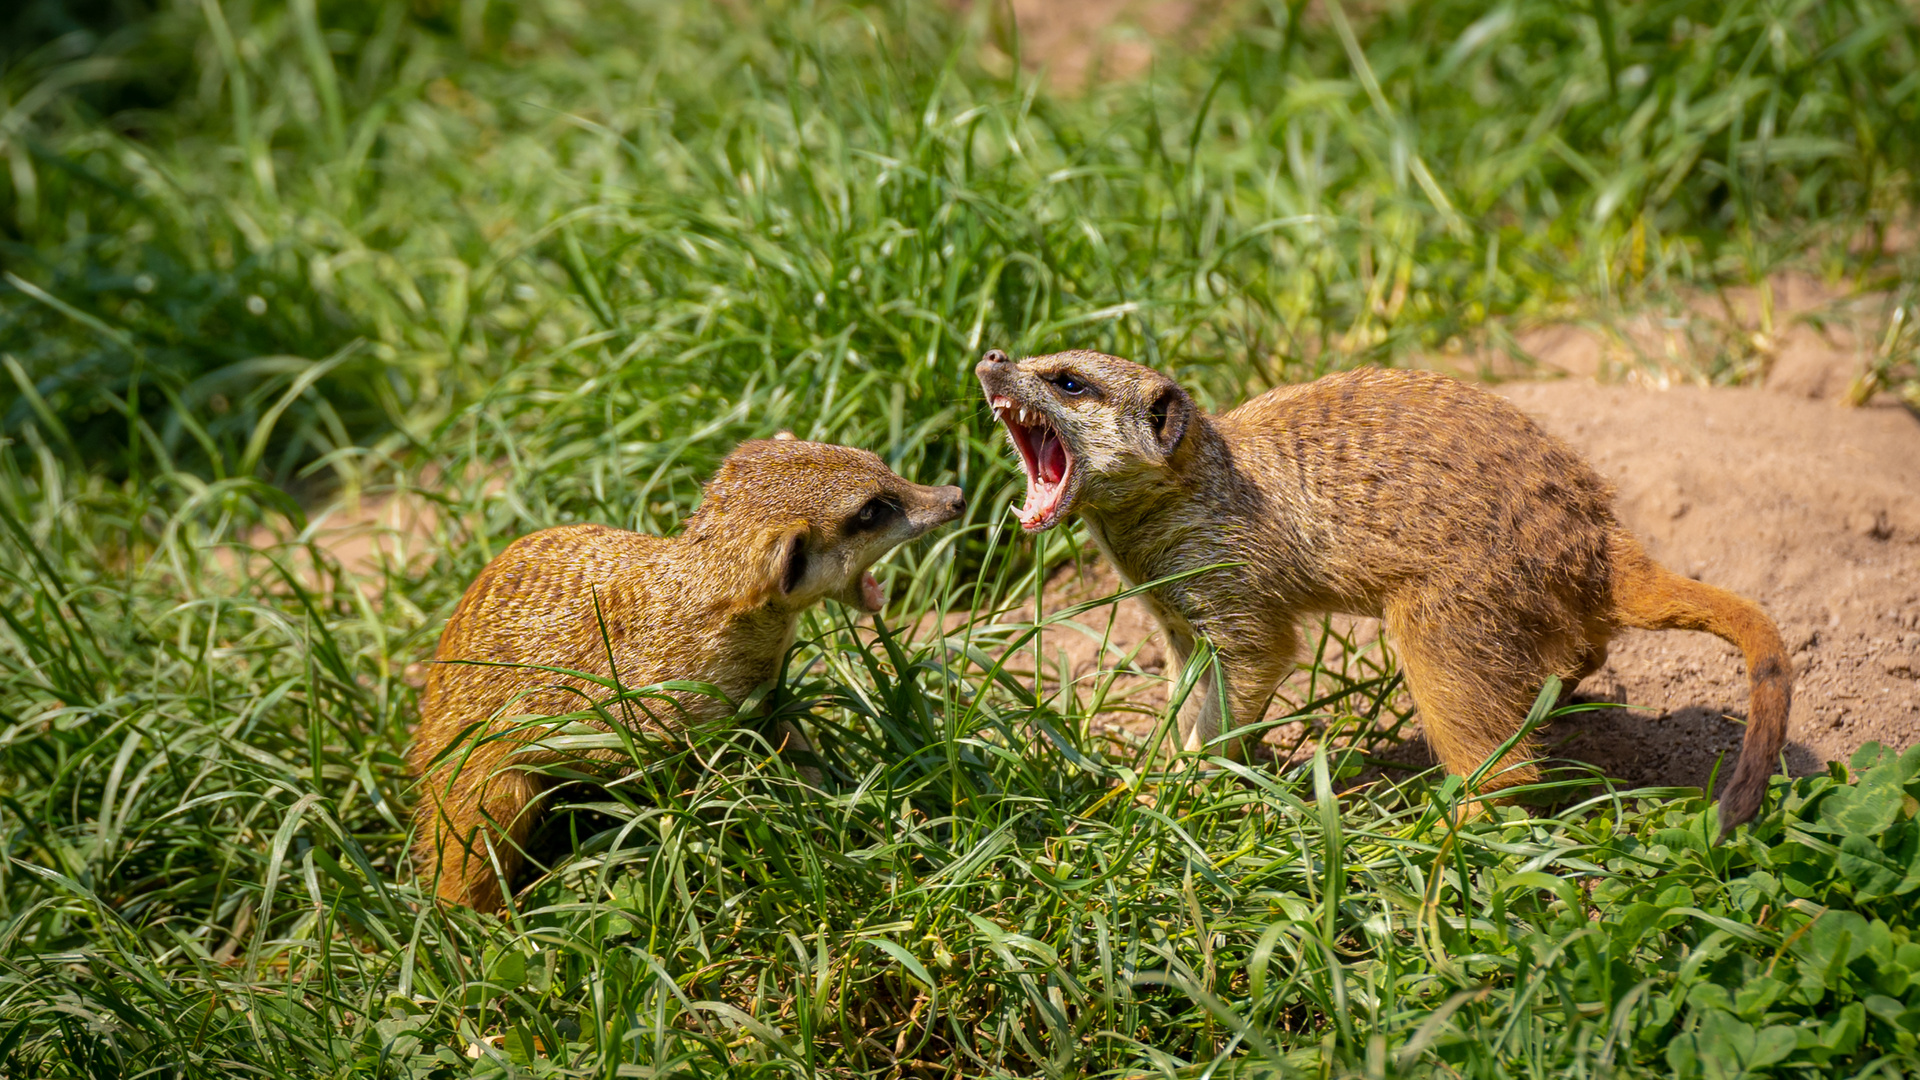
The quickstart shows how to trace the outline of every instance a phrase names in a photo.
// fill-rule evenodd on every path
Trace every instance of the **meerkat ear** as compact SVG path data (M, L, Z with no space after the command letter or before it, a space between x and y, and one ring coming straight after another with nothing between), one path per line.
M808 531L804 525L794 525L781 529L769 530L762 546L764 571L752 590L754 606L791 596L805 581L810 565L807 543Z
M808 568L805 531L795 531L784 539L782 549L784 553L782 561L781 590L783 594L790 595L798 589L806 576Z
M1177 449L1188 430L1194 411L1194 404L1185 390L1169 380L1160 387L1149 408L1148 416L1154 442L1162 458L1170 458Z

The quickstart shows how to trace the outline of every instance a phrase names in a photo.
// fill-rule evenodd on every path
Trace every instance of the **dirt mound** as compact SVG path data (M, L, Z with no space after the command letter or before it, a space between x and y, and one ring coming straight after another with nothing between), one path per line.
M1754 598L1780 623L1798 674L1786 762L1796 775L1818 770L1872 740L1903 748L1920 740L1920 423L1892 404L1853 409L1809 398L1798 380L1786 391L1602 385L1583 379L1507 384L1499 391L1584 454L1617 487L1619 513L1656 558L1675 570ZM1592 764L1634 784L1704 785L1719 754L1738 750L1748 694L1738 651L1708 634L1625 631L1615 640L1608 664L1581 686L1581 699L1622 704L1557 725L1547 736L1550 753ZM1107 639L1104 659L1097 640L1058 630L1046 638L1052 667L1088 680L1138 648L1135 667L1148 675L1164 674L1164 655L1149 617L1136 600L1079 619ZM1377 628L1368 619L1334 621L1331 659L1363 678L1378 661ZM1114 587L1111 570L1093 565L1060 573L1047 586L1048 611ZM1166 680L1134 676L1116 687L1141 706L1165 702ZM1284 686L1275 709L1290 709L1324 691L1299 677ZM1137 734L1151 729L1139 712L1119 712L1114 718ZM1429 759L1416 736L1404 756L1410 763ZM1289 726L1268 741L1295 744L1302 732Z

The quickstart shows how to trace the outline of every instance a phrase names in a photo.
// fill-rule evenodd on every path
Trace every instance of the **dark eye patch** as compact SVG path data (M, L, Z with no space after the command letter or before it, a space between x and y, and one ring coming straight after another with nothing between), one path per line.
M858 511L847 520L846 526L847 532L852 533L875 530L889 524L900 511L899 506L887 496L875 496L867 501Z

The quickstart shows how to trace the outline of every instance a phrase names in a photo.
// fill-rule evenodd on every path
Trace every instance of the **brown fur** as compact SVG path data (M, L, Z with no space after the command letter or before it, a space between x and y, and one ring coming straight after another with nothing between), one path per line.
M735 703L776 675L802 609L826 596L869 611L883 598L865 573L887 551L957 517L964 506L959 489L922 487L905 481L866 451L783 438L741 444L705 487L702 504L678 538L659 538L592 524L552 528L519 539L495 558L469 587L442 634L422 695L421 720L407 763L423 780L415 818L414 858L442 901L494 910L523 858L521 849L537 818L541 777L520 767L555 762L560 752L528 748L548 732L524 719L580 711L610 692L591 681L513 665L540 665L617 678L629 689L677 679L710 683ZM730 719L735 707L705 694L675 691L662 699L625 702L614 710L623 723L663 732ZM625 755L605 752L579 756L618 764Z
M1075 511L1126 582L1139 583L1214 563L1239 563L1151 589L1146 599L1183 664L1203 635L1216 648L1225 681L1226 713L1209 670L1178 717L1185 750L1201 750L1227 729L1258 720L1295 654L1297 622L1308 614L1334 612L1383 618L1434 750L1450 771L1467 776L1519 730L1540 686L1550 674L1572 681L1597 671L1616 627L1704 630L1742 648L1752 681L1750 721L1739 763L1721 798L1723 833L1757 813L1785 735L1793 675L1777 629L1752 602L1660 568L1615 519L1610 488L1585 462L1504 399L1437 374L1379 369L1352 371L1266 393L1221 416L1205 415L1168 377L1128 361L1086 351L1012 361L995 350L975 369L995 410L1053 428L1072 455L1061 508L1040 529ZM1531 782L1533 747L1521 743L1488 774L1487 790Z

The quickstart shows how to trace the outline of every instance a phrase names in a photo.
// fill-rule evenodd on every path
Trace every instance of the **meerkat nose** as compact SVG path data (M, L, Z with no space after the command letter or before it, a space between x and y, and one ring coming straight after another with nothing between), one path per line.
M998 349L990 349L982 356L982 362L988 364L1002 364L1008 362L1009 358L1007 354L1003 351Z
M947 486L939 490L946 512L953 518L957 518L965 511L966 503L961 489L955 486Z

